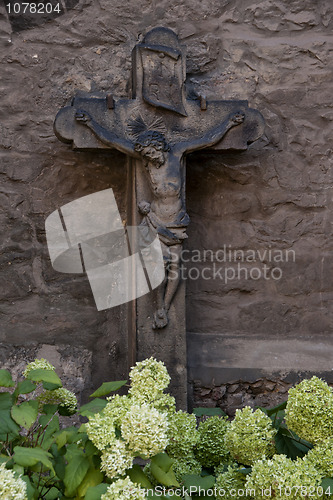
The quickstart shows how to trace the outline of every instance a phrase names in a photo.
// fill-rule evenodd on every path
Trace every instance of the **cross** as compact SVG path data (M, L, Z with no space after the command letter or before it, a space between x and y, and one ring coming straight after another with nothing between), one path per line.
M181 406L186 407L186 373L185 288L179 277L183 242L187 237L186 230L190 219L186 211L185 184L185 160L187 154L204 149L243 151L262 135L264 126L262 115L256 110L249 108L247 101L211 101L198 94L191 98L186 96L185 82L186 74L185 57L177 35L170 29L160 27L151 30L133 49L132 94L130 99L115 98L109 94L101 96L83 95L75 97L70 106L63 107L57 114L54 127L56 135L61 141L71 143L76 149L102 150L114 148L127 155L132 178L133 191L129 193L132 209L131 225L146 227L157 234L161 244L165 266L165 280L158 288L153 298L142 298L132 306L132 328L130 332L130 344L129 363L133 363L136 356L141 359L153 355L164 360L173 377L173 387Z

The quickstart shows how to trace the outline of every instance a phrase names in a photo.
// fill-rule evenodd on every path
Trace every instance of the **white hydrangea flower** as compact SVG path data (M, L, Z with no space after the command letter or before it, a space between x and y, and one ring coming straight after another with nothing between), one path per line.
M104 451L101 457L101 469L111 479L124 474L126 470L132 467L133 462L133 458L132 454L128 451L124 442L120 440L116 440L112 446L112 447L105 450Z
M101 451L110 446L114 444L116 440L115 429L114 423L112 419L106 415L102 413L96 413L95 415L89 418L89 422L85 423L86 430L89 438L97 448Z
M26 378L31 371L39 369L51 370L55 371L55 367L45 359L41 358L42 359L36 359L32 362L29 363L26 367L25 371L23 372L23 376Z
M27 487L25 482L20 478L16 478L14 472L5 468L5 464L0 465L0 498L3 500L27 500Z
M77 399L74 393L64 388L59 388L51 391L47 390L43 391L38 397L39 403L44 404L59 404L67 409L70 413L75 413L77 409Z
M127 476L124 480L120 479L111 484L108 488L107 492L101 496L101 500L146 500L145 490L135 483L133 483Z
M161 396L164 389L169 385L170 377L163 362L159 362L152 357L136 364L131 370L129 375L131 382L131 386L129 393L139 401L143 403L147 402L147 403L151 402Z
M145 458L149 458L165 450L168 443L167 431L168 429L168 422L166 414L158 412L155 408L145 404L141 405L133 405L124 417L121 426L121 434L127 444L133 455L139 455Z

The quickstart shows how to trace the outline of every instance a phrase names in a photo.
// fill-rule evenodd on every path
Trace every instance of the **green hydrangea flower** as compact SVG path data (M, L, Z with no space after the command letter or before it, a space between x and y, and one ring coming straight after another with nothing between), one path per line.
M274 442L274 437L277 431L273 428L271 419L263 412L258 408L255 412L248 406L240 410L236 410L236 414L234 419L231 423L226 432L225 439L225 445L234 459L238 462L245 465L251 465L257 460L266 457L271 457L274 453L275 449Z
M333 435L333 392L326 382L315 376L310 379L304 380L294 387L290 389L287 403L285 420L288 427L300 437L312 443L316 443L325 439Z
M39 369L51 370L55 371L55 367L45 359L41 358L42 359L36 359L32 362L29 363L26 367L24 373L23 371L23 376L26 378L31 371Z
M134 404L123 418L121 425L121 434L128 446L128 449L135 455L139 455L147 459L165 450L168 443L167 431L168 427L168 423L166 414L158 412L155 408L145 404L139 406Z
M5 468L5 464L0 464L0 498L4 500L28 500L27 493L27 488L26 484L20 477L16 477L14 472Z
M145 490L135 483L134 483L127 477L124 479L120 479L111 484L108 488L107 492L101 496L101 500L146 500Z
M332 477L333 475L333 437L326 439L318 444L311 450L307 454L304 459L316 467L317 470L321 472L323 476Z
M64 388L59 388L51 391L47 390L43 391L38 397L39 404L57 404L59 405L68 411L68 413L73 414L77 411L77 399L74 393Z
M320 473L312 464L305 460L298 458L295 462L284 455L274 455L272 459L268 459L258 460L253 466L251 474L247 476L245 487L248 491L253 490L253 494L251 498L255 500L263 500L263 498L270 498L284 500L304 500L307 498L314 500L325 497L320 496L320 486L322 477ZM268 495L261 494L264 489Z
M246 476L239 471L239 467L236 465L231 466L227 466L227 470L217 475L216 482L216 492L217 490L216 500L234 500L241 497L240 490L245 491L245 486Z
M202 467L199 461L195 457L193 453L186 456L188 457L174 459L173 468L176 478L178 482L182 482L183 476L187 474L193 474L200 475L201 473Z
M198 429L198 441L195 450L195 455L202 465L206 467L212 467L217 465L228 458L229 453L225 445L225 435L230 425L226 417L212 416L205 421L200 423Z
M128 451L124 442L119 439L114 442L111 447L105 450L104 451L101 457L101 469L111 479L124 474L126 470L131 468L133 464L133 458L132 454Z
M169 394L161 394L161 395L151 402L151 404L154 408L163 413L167 413L168 416L172 416L176 411L176 402L174 397Z
M169 443L167 449L167 453L171 456L177 458L187 457L191 453L199 438L199 434L196 428L196 418L194 414L190 414L182 411L177 412L169 417L169 422L168 433Z
M113 419L101 412L102 413L97 413L93 416L89 418L89 422L85 424L86 431L89 438L97 448L101 451L114 444L116 440L115 427Z
M128 396L123 396L115 395L106 399L109 401L103 411L104 416L113 422L114 426L119 429L120 429L122 421L124 417L134 403L134 401Z
M170 377L163 362L159 362L152 357L141 362L137 362L135 366L131 370L129 375L131 382L131 387L128 393L138 401L144 403L148 403L153 401L161 396L164 389L169 385Z

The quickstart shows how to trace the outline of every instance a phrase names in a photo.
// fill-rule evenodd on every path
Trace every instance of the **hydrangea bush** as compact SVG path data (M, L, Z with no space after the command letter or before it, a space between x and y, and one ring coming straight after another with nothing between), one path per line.
M125 385L128 381L106 382L92 394L90 402L77 410L77 396L63 387L53 365L43 358L28 364L23 374L24 379L15 383L7 370L0 370L0 498L4 500L81 500L118 500L171 499L190 500L205 497L217 500L228 500L246 497L255 500L266 498L285 500L333 499L333 391L325 382L316 377L303 381L290 390L288 401L272 409L254 409L247 407L237 411L232 421L219 409L195 409L193 414L177 411L174 398L165 391L171 380L163 363L150 358L136 364L129 373L128 395L111 394ZM78 412L86 421L80 426L61 427L59 417L72 415Z

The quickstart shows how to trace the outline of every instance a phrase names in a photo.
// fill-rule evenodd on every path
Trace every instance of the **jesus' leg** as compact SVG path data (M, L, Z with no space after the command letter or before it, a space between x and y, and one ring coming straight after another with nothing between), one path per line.
M153 329L159 329L164 328L168 323L168 312L174 296L178 287L180 279L180 266L181 244L172 246L171 258L167 265L165 271L166 275L164 281L158 290L158 308L154 315Z

